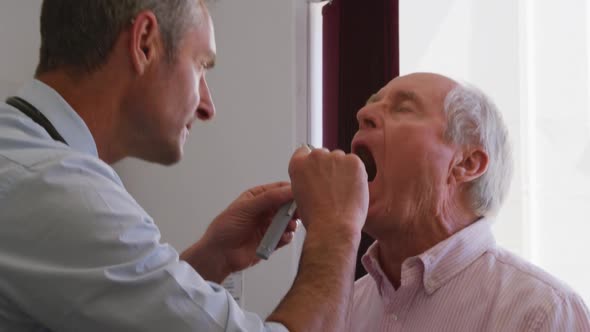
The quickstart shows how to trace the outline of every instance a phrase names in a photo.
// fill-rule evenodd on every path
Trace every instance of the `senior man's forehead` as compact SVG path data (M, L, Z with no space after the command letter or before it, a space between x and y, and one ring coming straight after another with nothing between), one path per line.
M366 103L368 104L380 101L382 98L386 98L390 99L393 103L399 103L405 101L411 101L417 103L421 103L422 99L418 94L413 91L409 90L390 90L384 89L379 92L374 94L370 96Z
M369 97L366 104L378 102L386 98L393 103L398 104L407 101L413 102L420 106L424 106L433 102L436 104L443 103L447 93L456 86L457 82L449 78L442 75L431 73L416 73L398 77L392 80L376 93Z
M424 97L437 98L435 99L444 98L457 84L457 82L443 75L432 73L414 73L398 77L389 82L382 90L397 90L408 91L415 95Z
M439 74L431 73L413 73L403 76L397 77L390 81L386 87L390 85L402 85L413 86L417 88L422 87L432 87L447 88L452 87L457 84L454 80L445 76Z

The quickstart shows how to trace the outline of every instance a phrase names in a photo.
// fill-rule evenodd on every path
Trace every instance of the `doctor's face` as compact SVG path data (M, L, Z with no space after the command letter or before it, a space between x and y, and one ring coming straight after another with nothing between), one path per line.
M182 158L184 151L184 145L195 121L200 120L205 121L214 117L215 109L206 79L207 70L213 66L216 52L213 23L204 5L199 14L198 23L188 29L179 46L175 57L172 61L162 58L158 66L154 66L150 75L149 88L144 91L144 97L143 116L139 119L144 137L139 158L163 164L170 164L178 162Z

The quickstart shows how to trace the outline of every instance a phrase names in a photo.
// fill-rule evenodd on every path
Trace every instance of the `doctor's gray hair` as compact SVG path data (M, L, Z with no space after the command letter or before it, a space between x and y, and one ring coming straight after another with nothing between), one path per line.
M121 31L130 25L134 17L140 12L146 10L152 11L157 18L167 58L172 62L175 58L177 48L187 29L198 23L199 13L204 5L202 1L190 0L44 0L41 9L41 37L40 58L36 73L39 74L60 68L67 68L74 71L91 72L106 63L110 54Z
M445 134L447 139L456 144L465 145L480 145L487 154L489 159L487 171L481 176L473 181L468 190L472 208L478 216L491 216L495 215L505 199L511 182L513 167L512 153L507 129L501 114L495 105L485 94L475 87L467 84L459 84L446 95L444 105L444 111L447 117L447 126Z

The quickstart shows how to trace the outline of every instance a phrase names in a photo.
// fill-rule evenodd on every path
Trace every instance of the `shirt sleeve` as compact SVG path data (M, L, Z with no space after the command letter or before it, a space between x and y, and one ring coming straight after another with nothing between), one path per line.
M539 331L590 331L590 313L583 300L576 294L573 293L569 294L554 306L554 310L548 312L543 322Z
M69 157L55 162L20 170L21 176L2 200L2 208L7 207L0 239L0 292L7 295L18 308L40 324L54 331L143 331L288 331L284 326L274 323L265 323L255 314L243 311L228 292L219 285L205 281L192 267L179 259L178 253L170 245L160 243L160 232L150 217L125 190L117 176L109 166L91 158Z

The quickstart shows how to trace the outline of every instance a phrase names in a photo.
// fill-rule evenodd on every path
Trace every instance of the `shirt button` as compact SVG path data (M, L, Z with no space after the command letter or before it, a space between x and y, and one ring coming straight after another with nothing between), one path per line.
M394 314L392 314L392 317L394 321L397 321L398 320L398 316Z

